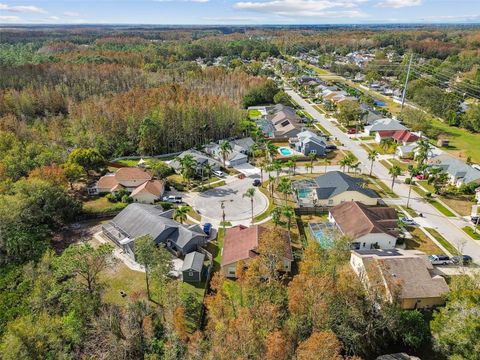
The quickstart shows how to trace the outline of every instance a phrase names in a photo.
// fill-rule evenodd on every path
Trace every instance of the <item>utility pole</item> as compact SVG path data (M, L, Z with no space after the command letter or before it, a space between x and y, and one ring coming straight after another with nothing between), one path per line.
M401 107L401 111L402 113L403 109L405 101L406 93L409 79L411 68L412 63L413 59L413 52L410 57L409 63L408 66L406 79L402 95Z

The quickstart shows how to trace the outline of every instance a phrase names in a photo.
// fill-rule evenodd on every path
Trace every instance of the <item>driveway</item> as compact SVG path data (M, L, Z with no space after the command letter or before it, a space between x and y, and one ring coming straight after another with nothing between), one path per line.
M223 202L225 206L225 219L235 225L251 225L251 202L249 198L243 196L249 187L251 189L253 180L260 177L258 176L245 177L243 180L232 176L226 179L227 184L201 193L190 193L185 197L185 201L195 209L202 216L202 222L211 222L214 226L218 226L222 220L222 214L221 203ZM255 194L253 200L254 207L253 211L255 217L266 210L268 206L268 198L256 188Z

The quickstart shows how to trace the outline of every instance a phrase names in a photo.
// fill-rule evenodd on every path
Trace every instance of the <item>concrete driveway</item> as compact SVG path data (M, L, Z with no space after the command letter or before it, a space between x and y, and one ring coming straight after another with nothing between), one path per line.
M241 224L246 225L251 225L251 202L249 198L243 196L249 187L251 189L253 180L260 177L258 176L245 177L243 180L233 176L226 179L227 184L201 193L190 193L185 197L185 201L195 209L202 216L202 222L211 222L214 226L218 226L222 220L222 214L221 203L225 203L225 219L235 225ZM253 212L255 217L266 210L268 206L268 198L256 188L253 202L254 206Z

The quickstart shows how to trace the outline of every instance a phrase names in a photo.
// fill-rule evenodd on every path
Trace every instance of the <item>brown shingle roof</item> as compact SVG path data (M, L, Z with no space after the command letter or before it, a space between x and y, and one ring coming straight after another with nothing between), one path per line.
M164 181L158 180L150 180L139 186L132 191L131 196L134 196L140 193L145 192L149 193L157 197L159 197L163 194L164 190Z
M342 233L355 239L371 233L385 233L393 236L397 236L397 216L396 212L393 208L383 207L369 207L359 202L353 201L345 202L332 208L330 212Z
M224 240L221 266L223 266L231 264L257 256L256 249L259 244L259 240L264 232L270 231L258 225L247 227L241 225L226 229ZM285 250L285 258L293 261L293 256L290 242L288 237L288 233L284 232Z
M107 175L100 177L100 178L97 183L97 188L104 189L109 189L111 192L111 188L112 189L118 185L118 183L114 175Z
M152 179L152 177L150 173L149 173L144 169L137 167L127 167L123 168L119 168L115 174L115 178L120 184L122 181L139 180L143 180L147 181Z

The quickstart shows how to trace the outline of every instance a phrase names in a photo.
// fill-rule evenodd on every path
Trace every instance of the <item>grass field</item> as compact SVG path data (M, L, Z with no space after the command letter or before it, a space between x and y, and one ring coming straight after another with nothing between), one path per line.
M448 217L453 217L456 215L453 213L443 205L434 199L428 198L426 200L439 211L439 212Z
M89 200L83 203L83 212L91 214L96 214L107 213L111 212L120 211L125 208L129 204L120 202L113 203L109 201L104 195L103 197L99 197L91 200Z
M102 280L108 283L107 291L103 295L103 300L108 303L119 305L126 305L132 295L139 296L146 299L145 274L141 272L131 270L120 261L115 266L115 268L102 275ZM120 296L120 291L124 291L128 294L125 297Z
M453 255L455 256L460 254L456 248L452 245L440 234L435 229L431 228L425 228L425 230L431 234L441 245Z
M322 125L318 123L314 123L314 126L324 134L330 136L331 136L330 132L327 131Z
M255 109L251 109L249 110L248 111L248 117L251 118L256 118L261 116L261 112L259 110Z

